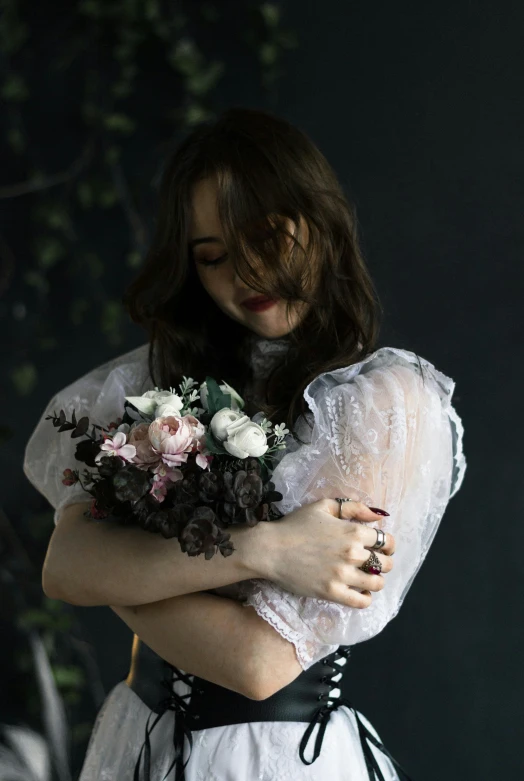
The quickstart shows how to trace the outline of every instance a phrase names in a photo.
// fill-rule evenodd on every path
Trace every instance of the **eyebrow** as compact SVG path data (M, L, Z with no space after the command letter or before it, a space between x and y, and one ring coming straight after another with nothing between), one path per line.
M194 239L189 242L188 247L190 249L200 244L211 243L223 243L222 239L218 237L210 236L202 237Z

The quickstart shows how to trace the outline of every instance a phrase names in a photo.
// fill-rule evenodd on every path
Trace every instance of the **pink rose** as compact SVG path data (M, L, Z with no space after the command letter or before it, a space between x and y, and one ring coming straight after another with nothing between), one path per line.
M128 443L133 445L136 449L136 455L133 459L133 463L137 465L140 469L146 470L151 469L157 466L161 463L161 455L155 451L149 439L149 424L145 423L141 423L130 430L128 437Z
M149 425L148 434L150 442L153 448L161 457L163 462L172 467L177 466L187 461L188 453L190 453L193 445L193 430L191 425L182 417L175 415L157 418Z
M203 469L207 469L212 460L212 455L208 454L206 449L205 438L206 431L204 425L192 415L189 414L184 416L184 420L188 422L192 430L193 438L191 452L196 454L196 463Z

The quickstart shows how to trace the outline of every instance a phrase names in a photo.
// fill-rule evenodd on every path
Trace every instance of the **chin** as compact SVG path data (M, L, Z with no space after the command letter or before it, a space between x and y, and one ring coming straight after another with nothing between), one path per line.
M292 329L291 325L275 322L264 322L262 318L261 318L259 323L249 322L245 322L245 326L262 338L273 339L283 338L289 334Z

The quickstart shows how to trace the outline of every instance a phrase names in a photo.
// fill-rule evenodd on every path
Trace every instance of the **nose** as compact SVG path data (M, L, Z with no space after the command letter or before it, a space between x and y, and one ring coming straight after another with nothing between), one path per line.
M233 271L233 280L234 286L242 292L249 292L251 288L244 281L240 276L236 268Z

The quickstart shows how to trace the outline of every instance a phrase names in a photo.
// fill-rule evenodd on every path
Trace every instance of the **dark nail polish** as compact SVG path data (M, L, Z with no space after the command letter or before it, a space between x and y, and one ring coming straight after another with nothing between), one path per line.
M390 514L387 512L378 508L373 507L369 507L369 509L373 512L377 513L377 514L385 516L389 516Z

